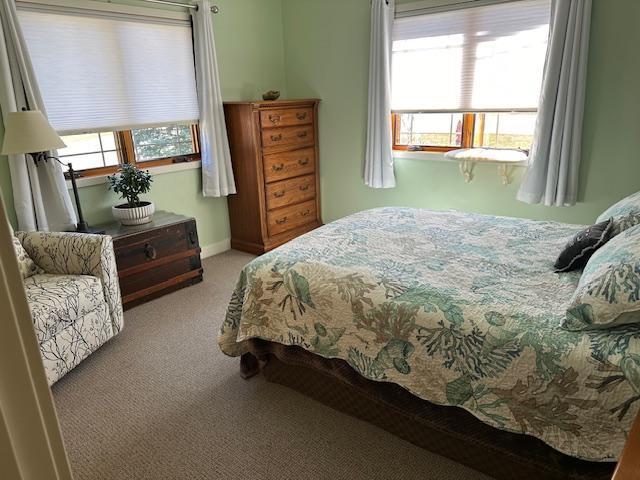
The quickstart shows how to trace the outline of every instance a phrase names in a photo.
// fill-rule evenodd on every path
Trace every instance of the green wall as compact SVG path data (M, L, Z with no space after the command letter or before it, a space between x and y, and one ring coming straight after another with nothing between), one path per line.
M215 31L217 52L224 100L259 99L262 92L272 89L285 90L282 14L280 0L216 0L222 13L212 16ZM155 176L151 192L147 197L154 201L158 208L194 216L197 220L200 242L204 246L230 238L226 198L204 198L201 194L201 171L197 169L165 174ZM80 188L83 211L89 222L93 224L111 220L110 208L118 199L108 190L105 185ZM16 226L7 158L0 156L0 184L11 220ZM141 2L132 0L119 2L133 5L150 6ZM0 121L0 140L2 137L2 126Z
M635 24L640 15L640 3L636 0L594 0L585 125L580 203L573 207L554 207L532 206L517 201L515 197L524 169L520 168L513 184L507 187L501 185L494 165L476 167L476 179L470 184L465 184L456 164L439 161L396 159L397 185L396 189L374 190L364 186L361 176L365 146L370 0L283 0L283 13L287 91L291 97L317 97L322 99L320 110L321 184L323 220L329 221L358 210L385 205L399 205L441 209L456 209L494 214L557 220L578 223L589 223L610 204L627 194L640 189L640 141L636 111L640 102L640 90L637 86L640 73L640 57L633 51L640 42L640 31Z
M364 186L361 177L365 140L369 27L369 0L218 0L222 14L213 16L224 100L256 99L262 91L274 88L285 90L289 98L317 97L322 99L320 111L321 179L324 221L330 221L355 211L385 205L401 205L440 209L458 209L470 211L581 223L589 223L610 204L627 194L640 189L640 137L637 133L636 109L640 102L640 90L637 85L640 74L640 58L633 51L640 43L640 31L635 24L640 15L640 3L635 0L594 0L584 136L580 203L574 207L546 207L525 205L514 198L524 169L518 169L514 183L507 187L502 186L494 166L477 166L475 181L465 184L456 164L432 160L396 159L397 185L396 189L374 190ZM156 176L150 197L161 208L196 216L202 244L207 245L227 239L229 235L226 199L203 198L200 193L200 170L190 170ZM90 222L95 223L110 220L110 207L116 200L103 185L81 188L83 207ZM0 184L14 222L7 161L0 157ZM121 0L134 5L135 0Z

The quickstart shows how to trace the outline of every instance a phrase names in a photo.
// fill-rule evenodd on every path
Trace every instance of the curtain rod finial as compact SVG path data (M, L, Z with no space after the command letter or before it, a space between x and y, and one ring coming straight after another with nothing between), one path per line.
M210 7L210 11L215 14L219 13L220 9L217 5L215 5ZM198 5L195 5L191 6L187 6L187 8L191 8L196 10L197 11L199 9ZM109 1L111 0L107 0Z

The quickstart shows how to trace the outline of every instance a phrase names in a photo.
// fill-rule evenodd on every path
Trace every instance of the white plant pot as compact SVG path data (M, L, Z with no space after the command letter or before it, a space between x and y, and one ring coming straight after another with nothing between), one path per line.
M124 225L139 225L151 222L153 213L154 213L155 209L153 202L143 201L141 206L137 207L128 207L127 204L123 204L115 206L112 206L112 214L114 218L118 220Z

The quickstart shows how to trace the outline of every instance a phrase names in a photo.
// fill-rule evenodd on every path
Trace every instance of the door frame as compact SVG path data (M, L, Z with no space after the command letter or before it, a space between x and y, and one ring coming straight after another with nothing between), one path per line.
M0 477L21 480L72 480L72 473L65 449L51 392L46 377L12 241L12 235L1 190L0 193L0 385Z

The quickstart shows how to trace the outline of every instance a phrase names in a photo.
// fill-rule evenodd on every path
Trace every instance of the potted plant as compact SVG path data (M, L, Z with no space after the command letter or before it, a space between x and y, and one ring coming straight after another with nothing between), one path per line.
M152 178L148 171L143 171L130 164L123 164L117 174L108 176L109 189L120 195L127 202L112 207L112 215L124 225L138 225L150 222L155 209L154 203L147 201L141 201L139 197L149 191L152 182Z

